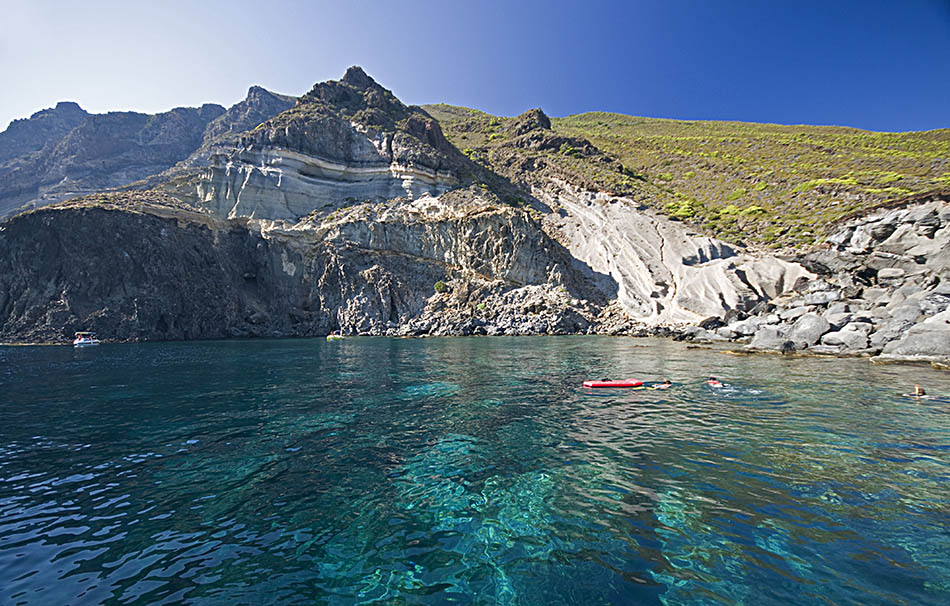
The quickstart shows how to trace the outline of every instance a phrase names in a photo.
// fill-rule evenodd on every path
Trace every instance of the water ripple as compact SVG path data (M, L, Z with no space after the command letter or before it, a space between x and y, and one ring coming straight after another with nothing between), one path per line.
M4 348L0 412L0 604L132 603L247 604L583 604L784 603L942 604L950 600L950 535L950 416L945 405L897 397L900 386L923 382L931 393L950 393L950 378L931 369L872 366L861 360L735 358L667 342L598 338L355 340L330 345L316 340L120 345L75 352L68 348ZM671 390L583 390L581 380L601 376L631 376L677 382ZM723 378L729 387L711 390L701 379L711 373Z

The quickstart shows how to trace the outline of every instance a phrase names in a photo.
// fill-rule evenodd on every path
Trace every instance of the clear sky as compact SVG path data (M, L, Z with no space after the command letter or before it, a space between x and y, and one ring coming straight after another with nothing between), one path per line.
M286 94L302 94L318 81L340 78L348 65L358 64L406 103L447 102L508 116L538 105L554 116L597 110L656 117L844 125L883 131L921 130L950 127L950 0L631 0L627 1L353 0L315 1L175 0L0 0L3 24L0 39L0 127L60 100L74 100L88 111L130 110L154 112L212 101L227 106L240 100L253 83Z

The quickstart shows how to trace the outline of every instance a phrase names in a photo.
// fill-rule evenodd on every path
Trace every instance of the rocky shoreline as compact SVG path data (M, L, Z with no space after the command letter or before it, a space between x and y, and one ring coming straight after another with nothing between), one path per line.
M721 318L711 318L685 331L684 337L696 341L730 341L744 344L747 350L824 355L868 356L880 361L914 361L950 364L950 208L946 195L936 195L904 208L889 209L847 222L834 231L822 247L801 256L799 262L816 274L816 279L798 281L789 293L757 305L747 313L736 312Z
M735 348L739 351L811 355L867 356L875 360L950 364L950 199L945 191L916 196L839 225L814 249L787 255L720 241L645 204L642 197L624 196L570 179L570 172L537 155L543 147L564 162L582 157L605 170L623 168L584 139L561 137L541 110L530 110L508 125L505 170L496 173L477 153L459 150L444 137L439 123L421 108L406 106L358 68L351 68L341 81L318 84L294 105L241 135L208 139L199 159L213 156L209 168L156 185L156 189L92 194L20 214L0 223L0 342L68 342L76 330L94 330L105 341L130 341L323 336L334 330L356 335L403 336L586 334L666 337ZM253 112L253 122L282 106L274 99Z
M323 336L335 329L350 334L406 337L593 334L667 338L734 348L739 353L870 357L872 361L917 362L950 367L950 205L944 195L929 196L903 208L889 209L842 224L817 249L782 261L803 268L803 274L774 297L749 288L735 306L693 322L645 322L596 284L603 276L552 239L530 213L476 198L465 201L426 198L381 208L357 207L292 225L236 218L222 219L171 198L126 192L109 200L78 201L27 213L5 223L0 234L3 270L0 274L0 339L7 342L64 343L75 330L90 329L111 341ZM735 269L735 258L723 250L697 265L719 264ZM106 229L115 234L113 240L92 244L87 236ZM696 277L678 276L682 288Z

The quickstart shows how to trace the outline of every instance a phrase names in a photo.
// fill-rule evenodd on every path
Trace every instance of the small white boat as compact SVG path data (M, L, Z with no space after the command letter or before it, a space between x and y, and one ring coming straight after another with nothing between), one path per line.
M344 338L342 334L338 334L330 333L326 338L327 341L343 340L343 338Z
M96 334L93 332L80 331L75 333L75 338L72 344L76 347L82 347L96 345L100 344L100 341L96 338Z

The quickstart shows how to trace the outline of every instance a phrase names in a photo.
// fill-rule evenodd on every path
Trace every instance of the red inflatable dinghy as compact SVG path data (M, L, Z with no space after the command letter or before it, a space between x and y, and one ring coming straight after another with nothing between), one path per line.
M624 388L639 387L643 385L642 381L630 379L625 379L621 380L590 380L582 382L585 388Z

